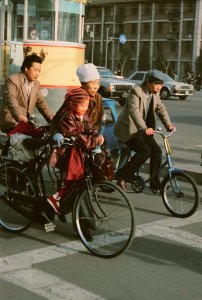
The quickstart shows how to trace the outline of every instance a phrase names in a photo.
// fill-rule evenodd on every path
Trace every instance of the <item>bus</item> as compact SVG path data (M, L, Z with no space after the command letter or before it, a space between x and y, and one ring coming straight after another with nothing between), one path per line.
M85 46L82 41L83 39L85 8L87 4L87 0L0 0L0 97L2 97L4 79L11 74L19 71L24 57L31 54L37 54L43 59L42 70L39 79L41 85L42 93L46 98L49 105L53 111L56 111L63 101L67 90L76 87L80 85L76 72L77 67L84 63L85 53Z

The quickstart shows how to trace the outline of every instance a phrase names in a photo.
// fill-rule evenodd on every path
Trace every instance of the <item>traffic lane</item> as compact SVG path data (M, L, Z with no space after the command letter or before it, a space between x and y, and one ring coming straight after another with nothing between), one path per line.
M49 299L114 299L118 300L127 299L163 299L170 299L171 294L173 299L179 299L180 295L185 299L190 299L194 291L201 299L199 279L201 275L201 271L199 264L201 257L201 251L183 245L166 239L151 235L145 235L145 231L137 229L137 236L131 248L122 255L114 259L106 260L94 257L81 247L80 242L68 242L64 244L53 247L49 246L31 252L29 251L19 255L12 257L13 261L12 269L8 273L9 263L3 266L1 260L1 273L0 277L13 283L30 290L35 294L34 299L42 295ZM156 222L152 222L146 226L149 228L156 226ZM168 219L171 223L171 217L157 222L166 223ZM177 221L174 217L173 224ZM54 294L58 298L52 298ZM71 250L75 247L75 251ZM71 294L71 298L67 297ZM16 269L13 268L17 265Z
M98 295L105 299L123 300L140 299L181 299L190 300L194 294L194 300L200 300L202 295L200 282L201 278L201 268L198 266L201 259L201 251L170 242L165 239L161 239L151 236L136 238L129 251L119 257L109 260L103 260L87 254L83 255L77 254L71 258L68 256L64 259L62 258L54 260L52 264L46 262L37 266L37 268L49 274L57 274L58 277L94 294Z
M181 294L181 289L185 290L183 299L190 299L192 292L201 298L200 287L197 283L199 279L198 275L201 274L200 261L202 250L192 246L193 241L190 239L190 245L186 245L180 241L172 240L175 236L179 236L179 227L185 222L198 223L201 217L196 214L191 218L184 220L174 218L167 213L159 196L151 195L149 191L141 194L131 194L130 196L136 209L137 225L136 237L130 249L119 257L108 260L99 259L88 253L79 240L75 237L70 225L58 224L57 231L53 233L40 232L40 228L33 227L22 235L15 238L15 249L21 245L20 250L23 251L21 243L24 239L24 253L19 251L17 256L9 257L9 247L4 249L4 263L6 258L6 266L1 262L0 270L4 275L4 279L19 285L20 288L28 286L31 292L35 294L33 299L37 299L46 292L47 299L52 299L53 293L57 290L57 299L68 299L67 295L71 292L72 299L79 299L75 289L87 298L91 296L95 299L103 298L108 299L156 299L159 294L166 299L170 299L170 295L177 300ZM167 235L173 223L177 228L170 237L165 238L165 229L162 236L162 232L158 229L166 228ZM60 294L53 282L64 287ZM14 273L3 268L11 268L17 266ZM30 249L33 240L33 251L25 251ZM10 247L14 244L8 237L7 242L11 242ZM43 287L36 290L36 286ZM145 292L145 283L148 288ZM192 286L188 289L183 288Z

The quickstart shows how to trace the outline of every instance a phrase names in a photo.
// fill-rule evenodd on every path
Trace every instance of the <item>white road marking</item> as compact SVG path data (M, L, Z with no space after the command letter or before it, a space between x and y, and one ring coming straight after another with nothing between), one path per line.
M47 299L52 300L61 300L59 299L68 300L105 300L105 299L88 291L70 283L66 281L64 281L57 277L35 269L29 269L25 270L21 269L16 271L9 272L5 274L1 274L1 278L11 283L21 287L25 287L28 290Z
M30 291L47 299L54 300L63 300L61 299L70 300L105 300L100 296L90 292L50 274L35 269L36 264L63 257L67 255L72 255L82 251L87 251L80 241L70 241L72 242L62 243L58 245L50 246L21 253L18 254L0 258L0 278L18 286L22 287ZM174 217L152 222L137 226L135 237L139 237L147 235L153 235L164 238L199 249L202 249L202 237L190 233L182 229L177 228L200 222L202 221L202 211L197 211L192 217L184 219L174 218Z

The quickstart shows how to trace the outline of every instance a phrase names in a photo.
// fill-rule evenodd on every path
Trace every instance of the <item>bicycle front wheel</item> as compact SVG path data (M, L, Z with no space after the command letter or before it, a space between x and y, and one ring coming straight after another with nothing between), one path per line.
M23 215L29 207L24 200L35 195L34 188L28 176L20 169L14 166L8 166L6 164L0 167L0 226L7 230L11 232L21 232L25 230L30 227L31 223L30 219Z
M107 181L99 181L92 184L92 188L84 190L76 201L75 206L74 213L77 230L83 244L88 250L97 256L105 258L111 258L117 256L122 253L125 249L129 247L133 240L135 229L135 221L134 210L126 194L116 185Z
M197 186L194 180L187 174L183 172L173 172L170 176L166 177L162 184L162 196L164 204L170 213L177 217L184 218L191 216L197 210L199 203L199 194Z

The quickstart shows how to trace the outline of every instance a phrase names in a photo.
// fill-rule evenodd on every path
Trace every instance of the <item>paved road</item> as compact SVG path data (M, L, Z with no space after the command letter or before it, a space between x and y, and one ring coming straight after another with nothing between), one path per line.
M44 299L57 300L95 300L99 299L116 300L179 300L202 299L202 210L200 205L198 212L188 219L180 219L172 217L165 208L160 197L152 194L149 190L141 194L129 194L136 212L137 232L133 243L128 251L116 258L108 260L97 258L88 253L76 236L73 230L70 217L67 224L60 223L56 220L56 231L51 233L45 233L42 228L35 224L27 231L18 235L7 233L0 228L0 300L40 300ZM180 104L183 108L187 107L187 116L193 104L198 105L199 98L185 102L173 100L166 102L172 114L176 112L175 116L178 129L183 134L184 130L190 134L191 145L187 145L187 141L176 139L175 147L179 149L183 147L185 155L182 160L192 160L189 155L194 153L197 145L201 146L201 140L195 138L191 133L196 133L198 138L202 126L191 119L187 125L187 118L180 117ZM182 157L179 153L175 163L179 163ZM202 194L202 186L198 187Z

